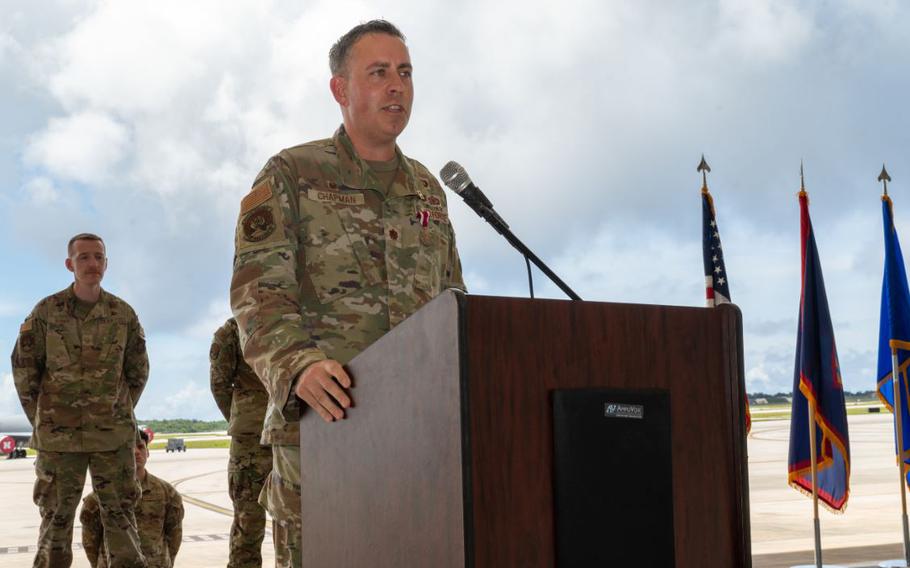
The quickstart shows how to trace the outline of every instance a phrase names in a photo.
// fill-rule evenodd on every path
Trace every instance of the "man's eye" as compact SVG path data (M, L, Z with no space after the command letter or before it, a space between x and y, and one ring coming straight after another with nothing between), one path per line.
M411 78L412 74L413 73L409 70L407 71L402 71L399 73L402 78Z

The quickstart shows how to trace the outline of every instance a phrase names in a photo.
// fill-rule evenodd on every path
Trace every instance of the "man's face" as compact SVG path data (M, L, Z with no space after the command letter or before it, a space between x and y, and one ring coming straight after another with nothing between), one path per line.
M134 451L135 460L137 469L144 469L146 463L149 456L149 451L145 442L141 438L137 440L136 445Z
M380 33L371 33L360 38L351 49L347 62L345 75L333 77L332 89L336 99L342 107L346 127L351 137L372 144L379 145L394 142L407 125L413 101L412 68L407 48L400 38Z
M78 240L73 243L73 252L65 262L67 269L74 273L76 282L85 285L95 285L100 284L107 266L104 243L94 240Z

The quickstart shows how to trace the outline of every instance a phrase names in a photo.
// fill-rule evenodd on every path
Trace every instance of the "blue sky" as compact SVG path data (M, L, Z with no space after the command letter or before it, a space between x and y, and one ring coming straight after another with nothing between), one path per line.
M0 233L4 242L0 288L0 353L10 353L19 324L39 299L68 285L64 243L78 231L98 232L107 240L110 263L104 286L135 306L149 338L153 372L137 413L143 418L219 416L208 392L208 347L212 331L227 317L233 228L241 198L268 157L284 147L332 134L341 118L328 90L327 50L335 39L357 22L384 16L405 31L415 69L415 109L400 146L435 172L451 158L463 164L521 238L586 300L703 306L698 161L703 152L714 170L708 180L716 203L733 299L744 311L747 386L750 391L788 391L791 387L799 288L798 210L799 164L803 161L846 388L865 391L874 387L882 256L879 169L887 161L899 232L910 234L910 120L904 108L910 80L908 8L897 2L755 0L750 2L608 2L573 0L561 3L403 2L158 2L149 4L66 0L35 4L0 0ZM449 202L469 288L478 294L526 295L524 261L456 199ZM0 415L18 411L7 358L0 360ZM537 274L538 293L563 297Z

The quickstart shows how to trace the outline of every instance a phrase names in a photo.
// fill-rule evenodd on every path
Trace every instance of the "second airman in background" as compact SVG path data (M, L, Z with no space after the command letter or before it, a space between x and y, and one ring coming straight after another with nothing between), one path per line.
M260 445L268 395L264 386L242 357L235 320L231 318L215 332L210 352L210 376L212 393L220 410L229 423L228 434L232 436L228 471L229 491L233 503L234 515L230 539L229 568L261 567L262 563L261 549L265 528L265 511L257 501L263 486L272 469L271 447Z

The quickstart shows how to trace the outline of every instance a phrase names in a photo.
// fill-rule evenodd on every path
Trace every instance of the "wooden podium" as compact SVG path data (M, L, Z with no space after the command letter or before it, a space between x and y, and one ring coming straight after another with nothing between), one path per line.
M743 409L744 391L740 311L731 305L712 309L470 296L448 290L349 362L354 404L343 421L327 425L312 411L301 419L302 544L304 567L451 567L650 566L692 568L751 566L747 465Z

